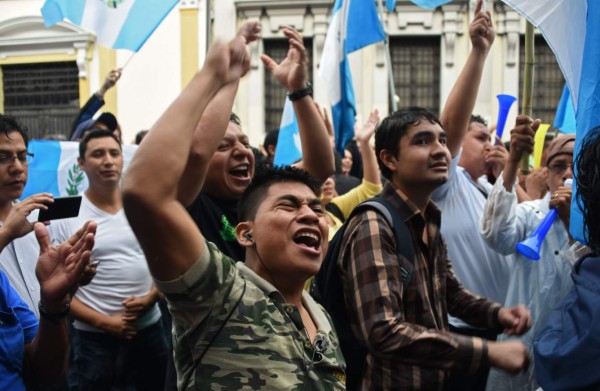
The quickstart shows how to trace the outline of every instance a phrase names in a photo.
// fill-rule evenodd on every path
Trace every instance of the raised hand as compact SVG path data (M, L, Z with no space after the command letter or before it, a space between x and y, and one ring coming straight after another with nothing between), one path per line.
M308 64L308 59L306 50L303 44L302 37L297 31L290 27L285 27L283 30L284 35L289 39L289 49L286 57L279 65L270 57L265 54L261 55L261 59L267 69L271 71L276 80L290 92L302 89L307 86Z
M525 188L528 195L533 199L539 199L543 198L546 193L548 189L548 179L549 173L547 167L541 167L531 171L526 180L525 184Z
M488 11L482 12L483 2L485 0L479 0L475 9L475 16L469 27L469 35L474 49L478 49L483 51L487 54L495 38L495 31L491 19L491 13Z
M509 152L504 146L503 142L496 136L497 144L490 146L486 152L485 159L486 164L490 167L495 177L499 176L503 170L508 160L509 156Z
M360 144L368 143L373 135L378 124L380 120L379 111L376 109L370 113L369 117L365 123L355 134L356 141Z
M122 68L118 68L110 71L107 75L102 86L98 92L98 95L103 96L110 88L114 87L114 86L120 78L122 74Z
M96 230L96 222L86 222L81 228L66 241L56 247L52 246L47 229L42 223L35 223L34 229L40 248L40 253L36 269L36 276L40 284L41 296L41 301L46 309L57 304L59 308L67 295L76 289L85 268L89 262L91 250L94 244L94 237Z
M54 202L52 194L46 193L39 193L31 196L13 205L4 223L3 228L8 234L11 240L24 236L33 230L33 223L29 222L27 218L33 210L38 209L47 210L47 205Z
M522 154L525 153L533 153L535 133L541 122L539 119L533 120L529 116L519 115L517 118L515 127L511 131L510 154L509 159L513 161L519 161Z

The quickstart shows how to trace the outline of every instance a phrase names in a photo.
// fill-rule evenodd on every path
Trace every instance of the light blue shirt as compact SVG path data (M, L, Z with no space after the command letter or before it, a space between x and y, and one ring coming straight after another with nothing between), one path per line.
M459 280L465 287L474 293L498 303L505 303L511 266L514 261L514 255L503 255L490 248L480 234L480 221L483 215L486 199L481 190L488 191L491 187L488 183L482 181L476 184L465 170L458 165L462 151L452 159L448 181L434 192L432 199L442 212L441 233L447 245L448 257L452 262L452 266ZM469 327L465 323L456 318L450 317L449 322L456 327Z

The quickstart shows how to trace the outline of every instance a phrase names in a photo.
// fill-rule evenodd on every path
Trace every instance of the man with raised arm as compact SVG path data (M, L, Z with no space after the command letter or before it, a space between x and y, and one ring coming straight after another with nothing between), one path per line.
M184 178L180 184L179 198L183 205L189 206L188 210L196 223L208 240L216 244L221 251L236 260L244 260L244 250L235 239L234 229L238 222L238 204L240 196L251 180L255 171L254 155L249 145L248 137L243 133L240 121L235 115L231 115L231 110L239 82L233 82L222 88L208 106L199 123ZM295 165L305 170L324 182L335 170L332 150L329 146L327 130L311 97L312 88L307 81L308 73L308 56L299 33L292 28L286 27L282 31L289 40L290 44L286 58L279 64L266 55L260 56L266 68L272 72L274 78L287 90L294 107L299 129L299 133L302 144L302 161ZM258 38L260 27L256 22L245 22L237 34L244 37L248 43ZM214 132L225 133L223 138L218 142L218 147L213 146L205 136Z
M485 61L495 37L495 33L489 11L482 12L482 0L477 3L474 19L469 29L472 45L472 49L464 67L448 97L440 119L447 134L447 146L452 156L447 182L436 189L431 198L440 209L442 214L441 233L447 244L449 258L453 260L453 268L459 281L472 292L498 303L504 303L507 292L509 273L513 257L500 254L491 249L480 235L479 226L488 193L492 186L481 178L488 170L491 156L494 151L497 176L501 170L500 161L506 160L506 150L502 147L492 147L489 129L479 120L472 115L477 96ZM450 389L460 391L465 390L484 391L488 372L485 367L479 373L467 374L455 371L450 374ZM476 336L490 340L496 340L497 331L475 328L459 319L450 317L450 327L452 331L468 336Z
M344 389L344 367L336 336L327 315L303 290L305 280L317 272L327 248L327 225L315 185L303 171L291 168L272 171L259 178L245 192L240 204L240 222L235 229L235 236L246 251L246 264L236 263L207 241L178 199L180 188L194 139L202 138L206 142L204 152L197 156L202 163L200 170L205 173L213 153L223 143L224 127L196 129L209 102L237 81L249 69L249 57L245 46L246 38L242 33L228 44L216 43L207 54L205 65L156 123L133 159L123 185L124 206L129 221L142 246L158 288L166 295L173 318L175 359L179 390L204 390L216 385L224 389L309 389L317 390ZM291 51L303 50L302 44L290 36ZM234 148L242 148L238 137L230 141ZM305 86L292 84L293 90Z

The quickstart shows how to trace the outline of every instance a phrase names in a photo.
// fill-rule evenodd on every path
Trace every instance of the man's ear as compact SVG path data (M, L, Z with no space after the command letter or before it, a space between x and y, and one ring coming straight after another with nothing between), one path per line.
M78 157L77 160L79 167L83 170L84 161L85 160L80 157Z
M252 222L245 221L238 224L235 229L236 238L239 244L244 247L251 247L255 245L254 238L252 235Z
M395 162L396 164L397 158L389 151L384 149L380 151L379 156L380 159L384 164L390 171L394 172L396 171L396 167Z
M270 156L274 156L275 154L276 149L275 145L270 145L267 147L267 151L269 155Z

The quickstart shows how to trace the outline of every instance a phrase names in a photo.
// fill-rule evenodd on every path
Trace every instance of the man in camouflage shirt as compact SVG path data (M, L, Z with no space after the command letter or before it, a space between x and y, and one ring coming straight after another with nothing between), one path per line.
M204 238L177 198L179 186L187 164L194 133L204 109L219 90L236 81L249 68L249 58L244 44L249 38L241 35L227 44L217 44L209 51L204 67L155 125L134 157L123 186L124 204L128 219L141 244L158 287L166 294L173 317L175 357L179 390L265 389L330 390L345 389L344 363L338 341L328 316L303 290L304 282L318 271L327 248L328 227L318 195L318 185L303 171L292 168L276 170L256 176L240 201L240 221L235 230L236 239L246 250L245 264L235 263ZM223 137L224 130L208 132L200 160L207 163ZM311 99L299 99L296 104L313 105ZM289 34L291 46L295 39ZM293 86L295 91L305 86Z

